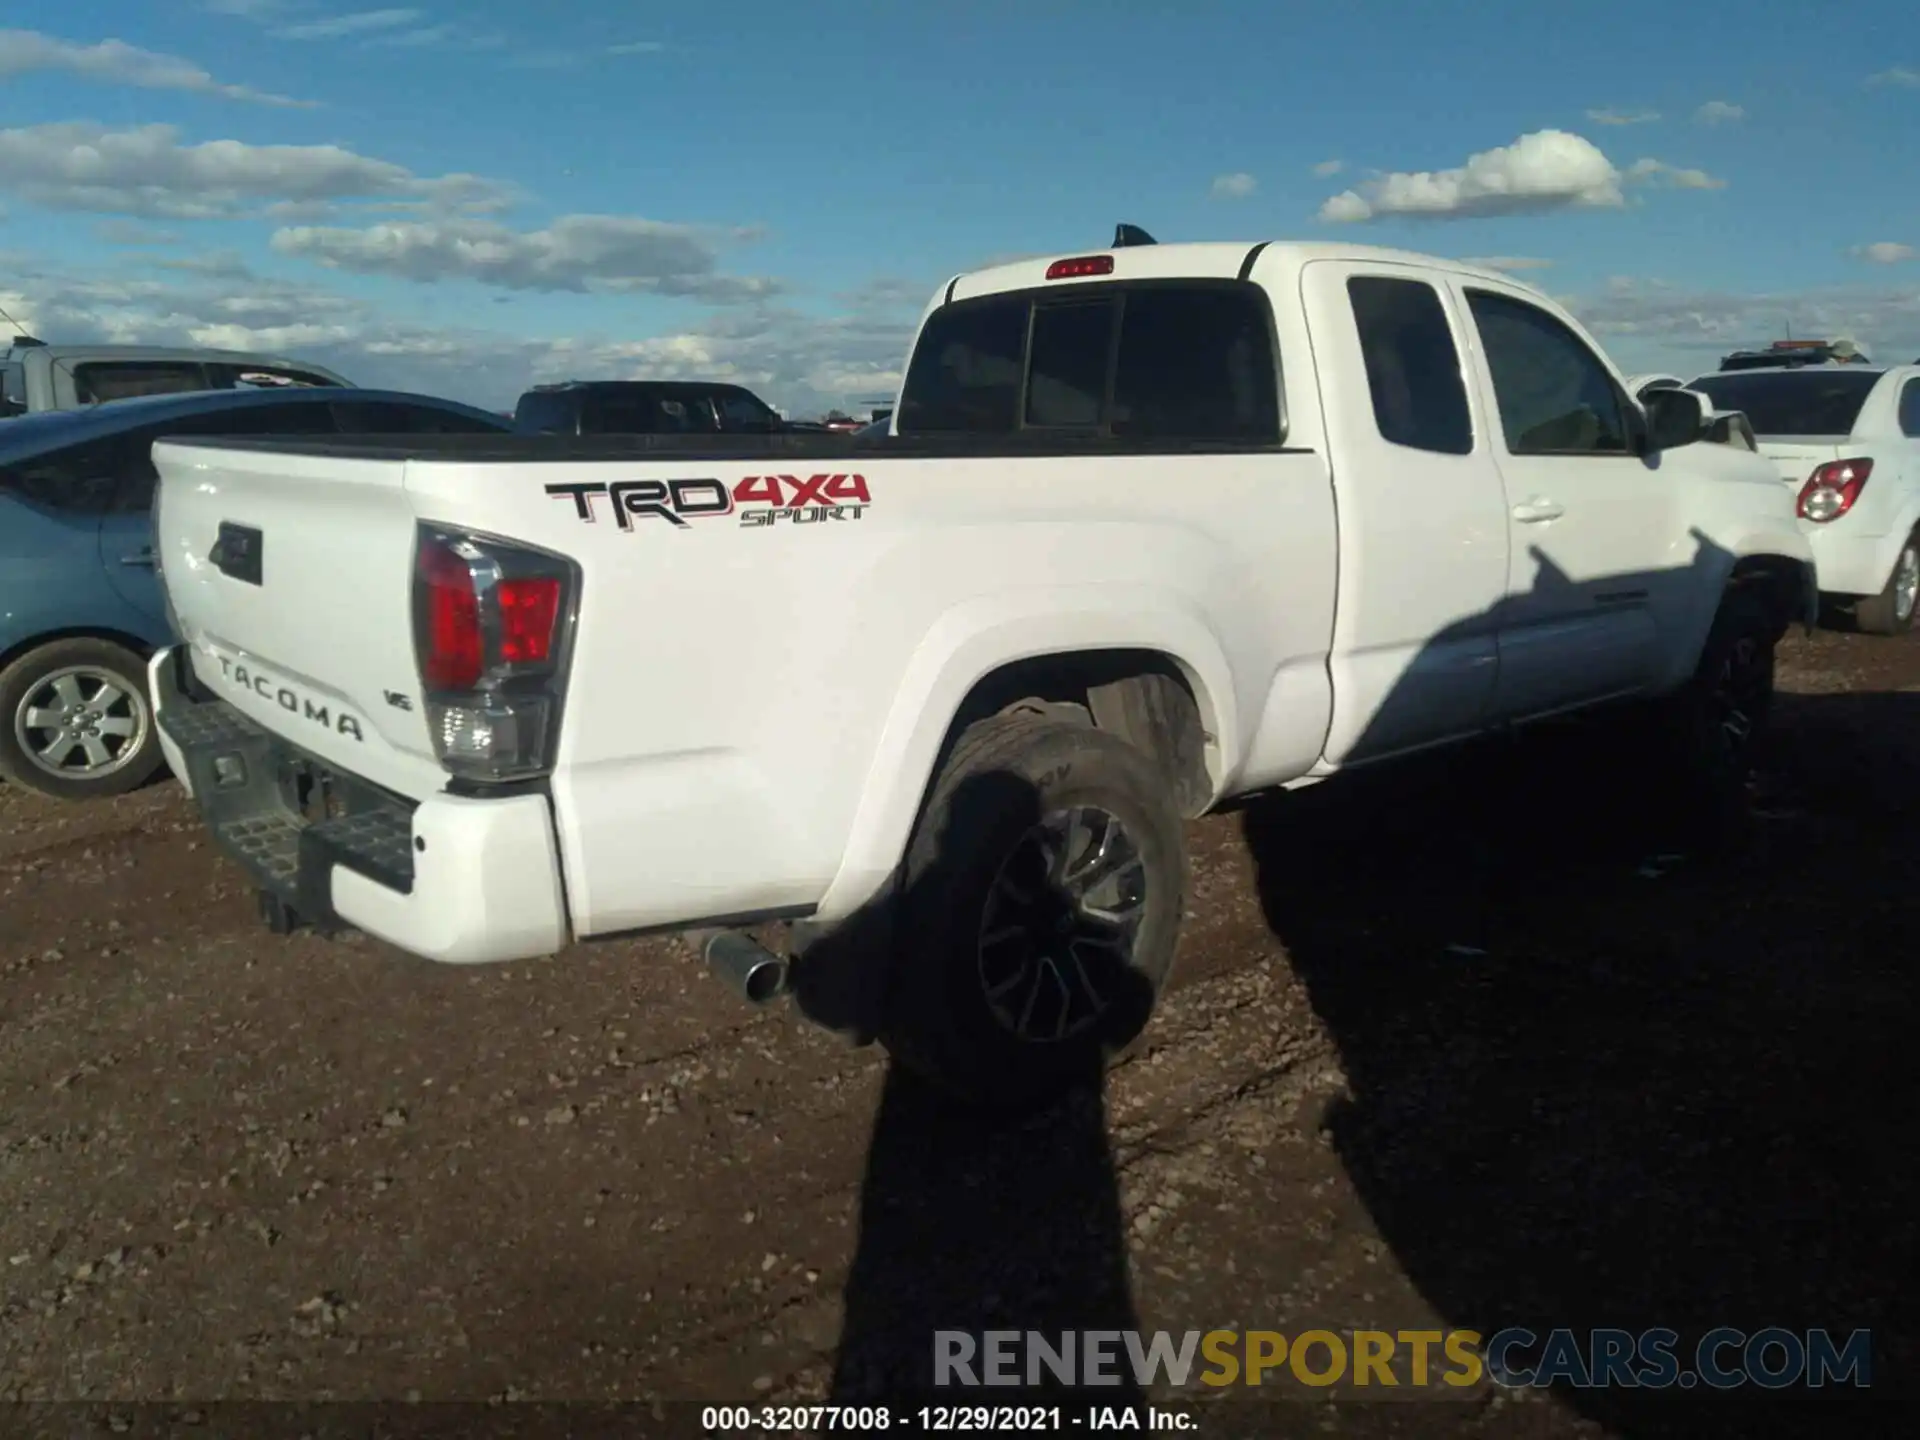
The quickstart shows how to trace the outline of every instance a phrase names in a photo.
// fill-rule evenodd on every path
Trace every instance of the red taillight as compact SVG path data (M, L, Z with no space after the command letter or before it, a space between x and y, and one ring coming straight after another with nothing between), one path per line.
M423 678L429 689L448 691L472 689L484 671L484 639L480 623L478 599L469 563L443 542L430 541L422 545L419 555L419 578L425 604L424 642L420 659Z
M1857 500L1872 471L1873 461L1867 457L1823 463L1814 470L1798 496L1797 512L1800 517L1815 523L1827 523L1848 513Z
M496 783L540 777L550 770L567 678L572 617L579 598L579 571L564 557L488 536L428 528L419 534L414 588L415 646L428 734L443 768L465 782Z
M500 581L494 591L500 613L500 656L503 662L518 665L547 662L551 657L554 635L561 602L561 583L557 578L538 577Z
M1113 273L1115 261L1111 255L1099 255L1058 260L1049 265L1044 278L1048 280L1106 275Z

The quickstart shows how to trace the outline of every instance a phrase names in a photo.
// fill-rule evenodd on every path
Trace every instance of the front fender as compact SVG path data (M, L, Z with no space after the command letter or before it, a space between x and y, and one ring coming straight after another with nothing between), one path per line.
M942 612L913 652L897 689L864 782L839 869L816 909L816 919L828 923L844 919L872 899L893 875L902 857L947 733L967 696L984 677L1014 662L1079 651L1122 649L1162 651L1181 667L1199 699L1205 728L1217 739L1217 776L1234 772L1242 746L1232 673L1221 641L1201 612L1183 597L1130 586L1026 587L968 601Z
M1809 634L1817 624L1820 608L1814 553L1808 539L1796 527L1776 521L1764 521L1741 530L1700 538L1703 542L1698 563L1704 565L1696 600L1689 610L1684 634L1672 650L1670 667L1662 688L1681 686L1693 675L1726 588L1742 564L1761 561L1794 566L1798 577L1798 622Z

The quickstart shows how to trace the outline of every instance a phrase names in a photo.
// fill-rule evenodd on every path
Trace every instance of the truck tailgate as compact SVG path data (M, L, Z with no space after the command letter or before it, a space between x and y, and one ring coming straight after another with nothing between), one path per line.
M405 462L248 449L182 440L157 442L152 455L161 480L155 512L156 551L174 620L199 682L245 714L325 762L416 800L444 785L420 704L410 609L415 519L404 485Z

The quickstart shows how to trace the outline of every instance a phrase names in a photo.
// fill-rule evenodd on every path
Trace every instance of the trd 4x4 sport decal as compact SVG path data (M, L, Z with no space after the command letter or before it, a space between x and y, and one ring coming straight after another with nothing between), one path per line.
M859 474L818 474L805 478L789 475L748 476L729 488L716 478L548 484L544 488L549 497L570 499L580 521L597 523L596 501L604 498L621 530L632 530L638 520L658 519L683 530L696 520L737 514L740 527L763 528L779 524L802 524L860 519L871 502L866 479Z

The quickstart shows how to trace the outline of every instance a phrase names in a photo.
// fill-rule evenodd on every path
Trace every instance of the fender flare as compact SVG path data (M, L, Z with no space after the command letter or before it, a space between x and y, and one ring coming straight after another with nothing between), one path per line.
M1085 585L1066 587L1025 587L963 602L939 614L904 667L866 775L836 873L816 908L815 919L827 924L850 915L881 891L899 865L948 733L965 700L983 678L1010 664L1057 654L1096 650L1149 650L1165 653L1180 666L1198 699L1217 754L1215 782L1235 771L1242 751L1237 698L1222 642L1195 606L1181 596L1121 585Z

